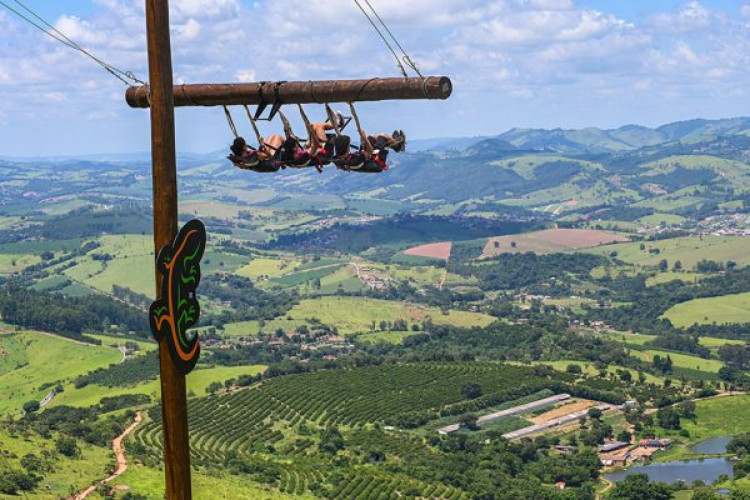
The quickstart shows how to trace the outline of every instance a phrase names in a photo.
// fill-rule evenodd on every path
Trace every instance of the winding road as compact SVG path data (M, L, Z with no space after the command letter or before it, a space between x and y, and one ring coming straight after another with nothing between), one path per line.
M113 440L112 447L116 457L117 465L111 475L79 492L72 496L69 500L84 500L101 485L110 482L120 476L127 470L127 462L122 444L125 438L133 432L142 421L142 417L141 412L137 412L133 423L119 436Z

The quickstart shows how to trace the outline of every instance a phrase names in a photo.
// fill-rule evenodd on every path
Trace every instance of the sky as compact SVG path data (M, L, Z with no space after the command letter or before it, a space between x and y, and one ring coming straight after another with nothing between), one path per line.
M650 126L694 118L720 118L750 115L750 0L370 0L425 74L451 76L455 92L449 100L364 103L357 108L367 131L405 130L410 138L495 135L512 128L613 128L632 123ZM171 0L171 29L176 83L196 83L361 78L400 75L394 60L352 0ZM145 152L150 148L148 111L129 109L124 100L125 86L87 58L44 35L0 6L0 156L47 156ZM72 39L112 65L147 79L144 0L20 0ZM180 152L222 151L233 138L220 108L182 108L177 110L177 145ZM279 132L279 123L263 124L263 133ZM235 114L241 130L250 128L238 109ZM323 118L323 110L308 106L312 118ZM17 8L16 0L3 1Z

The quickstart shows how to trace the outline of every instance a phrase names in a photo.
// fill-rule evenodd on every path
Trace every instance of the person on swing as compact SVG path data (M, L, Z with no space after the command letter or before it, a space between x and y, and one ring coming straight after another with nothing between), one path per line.
M335 116L339 123L325 122L310 123L300 106L308 132L308 138L306 146L302 145L300 139L293 134L290 124L284 115L280 113L284 127L286 139L283 143L280 161L283 165L294 168L314 166L321 174L324 166L331 163L335 157L334 144L336 136L327 132L342 126L344 119L340 112Z
M334 162L339 169L343 170L373 173L378 173L388 169L387 160L388 150L391 149L396 152L404 152L406 145L406 136L402 130L397 130L391 135L382 132L376 136L367 135L362 128L353 106L350 103L351 111L357 125L361 143L360 150L349 153L350 143L350 136L338 135L335 147L337 156Z
M232 154L230 158L238 167L259 172L277 172L282 166L279 162L280 158L283 154L282 148L285 140L279 135L274 134L263 140L258 148L254 148L248 144L243 137L238 136L230 147Z

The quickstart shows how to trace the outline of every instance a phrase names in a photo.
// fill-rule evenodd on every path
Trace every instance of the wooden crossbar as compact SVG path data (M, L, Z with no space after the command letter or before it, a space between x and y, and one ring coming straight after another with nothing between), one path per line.
M391 100L411 100L420 99L445 100L452 94L452 81L446 76L432 76L424 78L375 78L364 80L341 80L285 82L266 82L231 84L187 84L174 86L174 107L193 106L254 105L279 103L288 104L334 103ZM144 86L129 87L126 91L126 101L132 108L148 108L150 104L150 87Z

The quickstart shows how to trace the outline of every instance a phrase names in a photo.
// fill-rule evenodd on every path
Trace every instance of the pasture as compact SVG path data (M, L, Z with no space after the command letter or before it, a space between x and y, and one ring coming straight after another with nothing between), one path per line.
M594 247L612 243L629 241L627 237L603 231L590 229L550 229L541 231L490 238L484 247L483 256L489 257L505 253L523 253L527 252L544 253L550 253Z
M750 264L750 238L735 236L714 236L694 237L690 236L663 240L643 242L645 248L641 251L639 242L617 244L603 248L589 249L584 252L607 256L613 251L617 251L617 258L628 263L643 266L657 266L661 260L666 259L670 267L678 260L682 263L682 267L687 270L691 269L701 260L713 260L719 262L734 261L739 265L745 265Z
M750 395L735 395L733 396L722 396L696 401L696 413L697 417L695 421L683 419L681 423L682 427L690 433L690 443L696 443L714 437L745 433L750 427ZM681 445L667 451L659 456L659 461L687 458L694 454L687 446Z
M670 352L653 349L643 350L637 350L633 349L630 353L631 355L649 363L653 361L654 356L658 355L665 359L668 355L672 360L674 368L683 368L691 370L697 370L712 373L717 373L724 365L721 361L713 359L704 359L696 356L674 352Z
M14 414L20 411L23 404L31 400L40 401L58 382L65 385L77 377L95 369L119 362L122 356L119 350L111 347L83 344L52 335L35 332L24 332L16 334L0 335L0 348L4 354L0 354L0 387L3 387L3 398L0 398L0 415L8 413Z
M646 284L648 286L654 286L676 280L685 283L696 283L701 280L709 277L709 275L700 273L684 272L667 271L665 272L661 272L647 279Z
M135 394L144 394L150 396L153 403L160 399L161 391L158 379L124 387L106 387L95 384L91 384L79 389L75 388L72 384L66 385L63 393L56 395L49 406L66 405L80 407L86 407L98 404L101 398L105 396L110 397ZM260 365L248 365L250 366L198 368L186 378L188 395L193 396L205 396L207 387L214 382L222 383L226 380L239 377L241 375L249 375L253 376L264 371L267 367Z
M735 294L715 297L697 299L677 304L665 312L663 317L669 319L675 327L682 328L688 327L694 324L710 324L745 323L750 322L750 293Z
M413 304L357 297L323 297L316 299L303 300L286 315L296 320L300 319L315 318L328 325L335 326L339 332L345 335L372 331L379 326L380 321L393 322L399 320L405 321L408 325L419 324L428 318L435 324L448 324L461 327L486 326L495 321L493 317L479 313L452 310L445 313L436 308Z
M91 252L85 257L77 259L78 265L64 271L65 276L108 294L112 292L112 284L127 287L139 293L150 296L154 291L153 260L153 240L150 236L138 235L113 235L99 238L100 248ZM110 254L114 259L107 261L96 261L91 256L95 254Z
M299 265L300 261L295 258L281 258L277 259L271 258L254 258L248 263L236 271L234 274L256 280L260 278L270 278L279 277L291 271Z
M69 458L55 451L55 439L45 439L32 432L22 438L15 434L10 434L6 429L0 429L0 448L3 452L2 469L4 473L7 469L24 470L19 460L27 454L33 454L39 457L48 456L52 466L52 471L46 474L32 494L14 495L6 495L0 492L0 499L14 499L18 498L44 500L57 500L63 498L67 498L70 493L84 488L105 476L109 466L114 460L111 449L89 445L80 440L77 442L82 454L78 457Z

